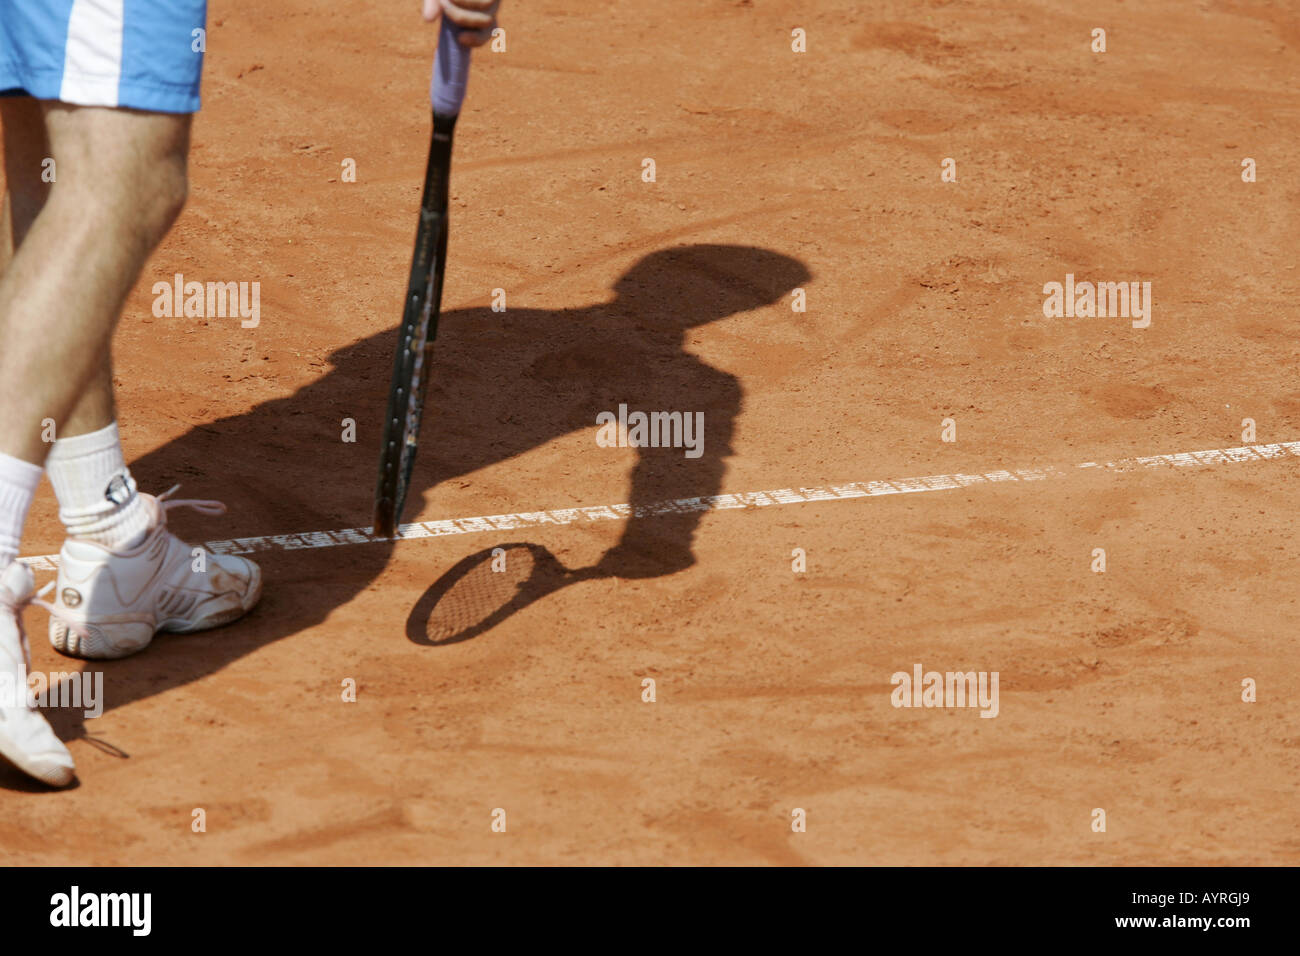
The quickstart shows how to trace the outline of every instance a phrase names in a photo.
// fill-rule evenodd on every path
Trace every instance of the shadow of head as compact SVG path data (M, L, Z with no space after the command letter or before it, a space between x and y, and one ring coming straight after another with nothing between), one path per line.
M639 260L613 283L614 301L586 307L587 316L615 319L607 328L612 331L630 316L647 342L675 348L675 337L686 329L773 304L812 279L809 269L797 259L771 250L742 245L691 244L651 252ZM492 344L493 361L502 362L536 342L553 346L556 326L569 326L584 307L576 306L550 313L541 310L512 307L503 315L482 307L443 311L441 322L444 329L483 323L489 328L510 330L508 340ZM334 350L330 356L331 364L372 382L386 381L398 332L395 328ZM474 342L454 343L441 336L434 355L443 355L448 348L472 347Z
M644 256L613 284L618 304L634 308L638 317L658 327L690 328L732 315L773 304L813 278L807 268L796 259L774 251L741 245L691 244L657 251Z

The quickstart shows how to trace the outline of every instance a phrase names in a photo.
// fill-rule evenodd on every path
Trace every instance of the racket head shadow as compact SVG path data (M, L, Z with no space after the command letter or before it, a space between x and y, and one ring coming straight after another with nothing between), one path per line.
M457 643L479 636L502 622L521 609L573 582L588 577L582 572L569 571L545 546L524 542L511 542L484 549L463 559L448 570L426 590L408 616L406 634L413 643L429 646L439 646Z

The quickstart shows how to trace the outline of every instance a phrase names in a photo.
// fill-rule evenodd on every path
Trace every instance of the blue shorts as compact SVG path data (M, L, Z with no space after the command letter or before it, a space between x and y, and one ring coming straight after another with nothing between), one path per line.
M168 113L192 113L200 109L199 89L205 37L206 0L0 0L0 95L27 95L79 105L121 107Z

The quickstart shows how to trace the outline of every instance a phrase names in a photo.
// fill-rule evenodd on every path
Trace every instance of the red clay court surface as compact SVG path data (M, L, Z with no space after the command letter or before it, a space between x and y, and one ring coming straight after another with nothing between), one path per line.
M380 543L260 550L266 597L247 621L203 636L161 638L143 655L103 665L107 709L100 719L52 713L79 766L80 786L52 794L0 770L0 861L8 864L675 863L712 864L1294 864L1300 861L1295 788L1300 771L1299 461L1289 448L1138 464L1131 459L1300 440L1296 240L1300 22L1293 3L832 2L562 3L506 3L507 52L478 52L457 137L451 247L433 396L407 519L421 522L943 475L1012 474L927 490L634 517L578 518ZM227 518L175 517L179 532L203 542L368 526L378 439L425 158L428 66L435 35L410 3L214 0L188 208L130 296L116 343L122 434L142 488L226 501ZM439 648L407 640L407 617L430 585L465 556L510 540L544 545L570 568L604 563L619 573L562 587L474 639ZM618 407L705 412L704 455L597 447L595 415ZM262 320L153 318L151 286L178 273L198 281L260 281ZM925 670L999 672L1000 713L891 707L891 674ZM1116 318L1043 318L1044 282L1151 281L1151 327ZM24 555L56 553L61 535L47 485L27 526ZM43 641L44 613L28 611L36 671L77 670ZM1091 52L1092 28L1107 30L1107 53ZM793 28L807 30L807 53L791 52Z

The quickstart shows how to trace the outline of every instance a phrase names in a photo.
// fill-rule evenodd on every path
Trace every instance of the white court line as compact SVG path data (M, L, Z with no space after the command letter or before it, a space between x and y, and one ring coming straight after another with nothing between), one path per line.
M1083 462L1069 469L1055 466L976 473L956 473L796 489L792 488L671 500L635 508L621 504L437 520L400 525L396 537L404 540L511 530L548 525L647 517L669 513L704 512L957 489L979 484L1064 478L1080 469L1101 469L1119 472L1164 467L1199 467L1300 456L1300 441L1269 444L1120 459L1107 462ZM387 539L374 536L371 527L245 538L206 542L205 547L216 553L241 554L321 548L382 542ZM20 558L35 570L56 570L57 554Z

